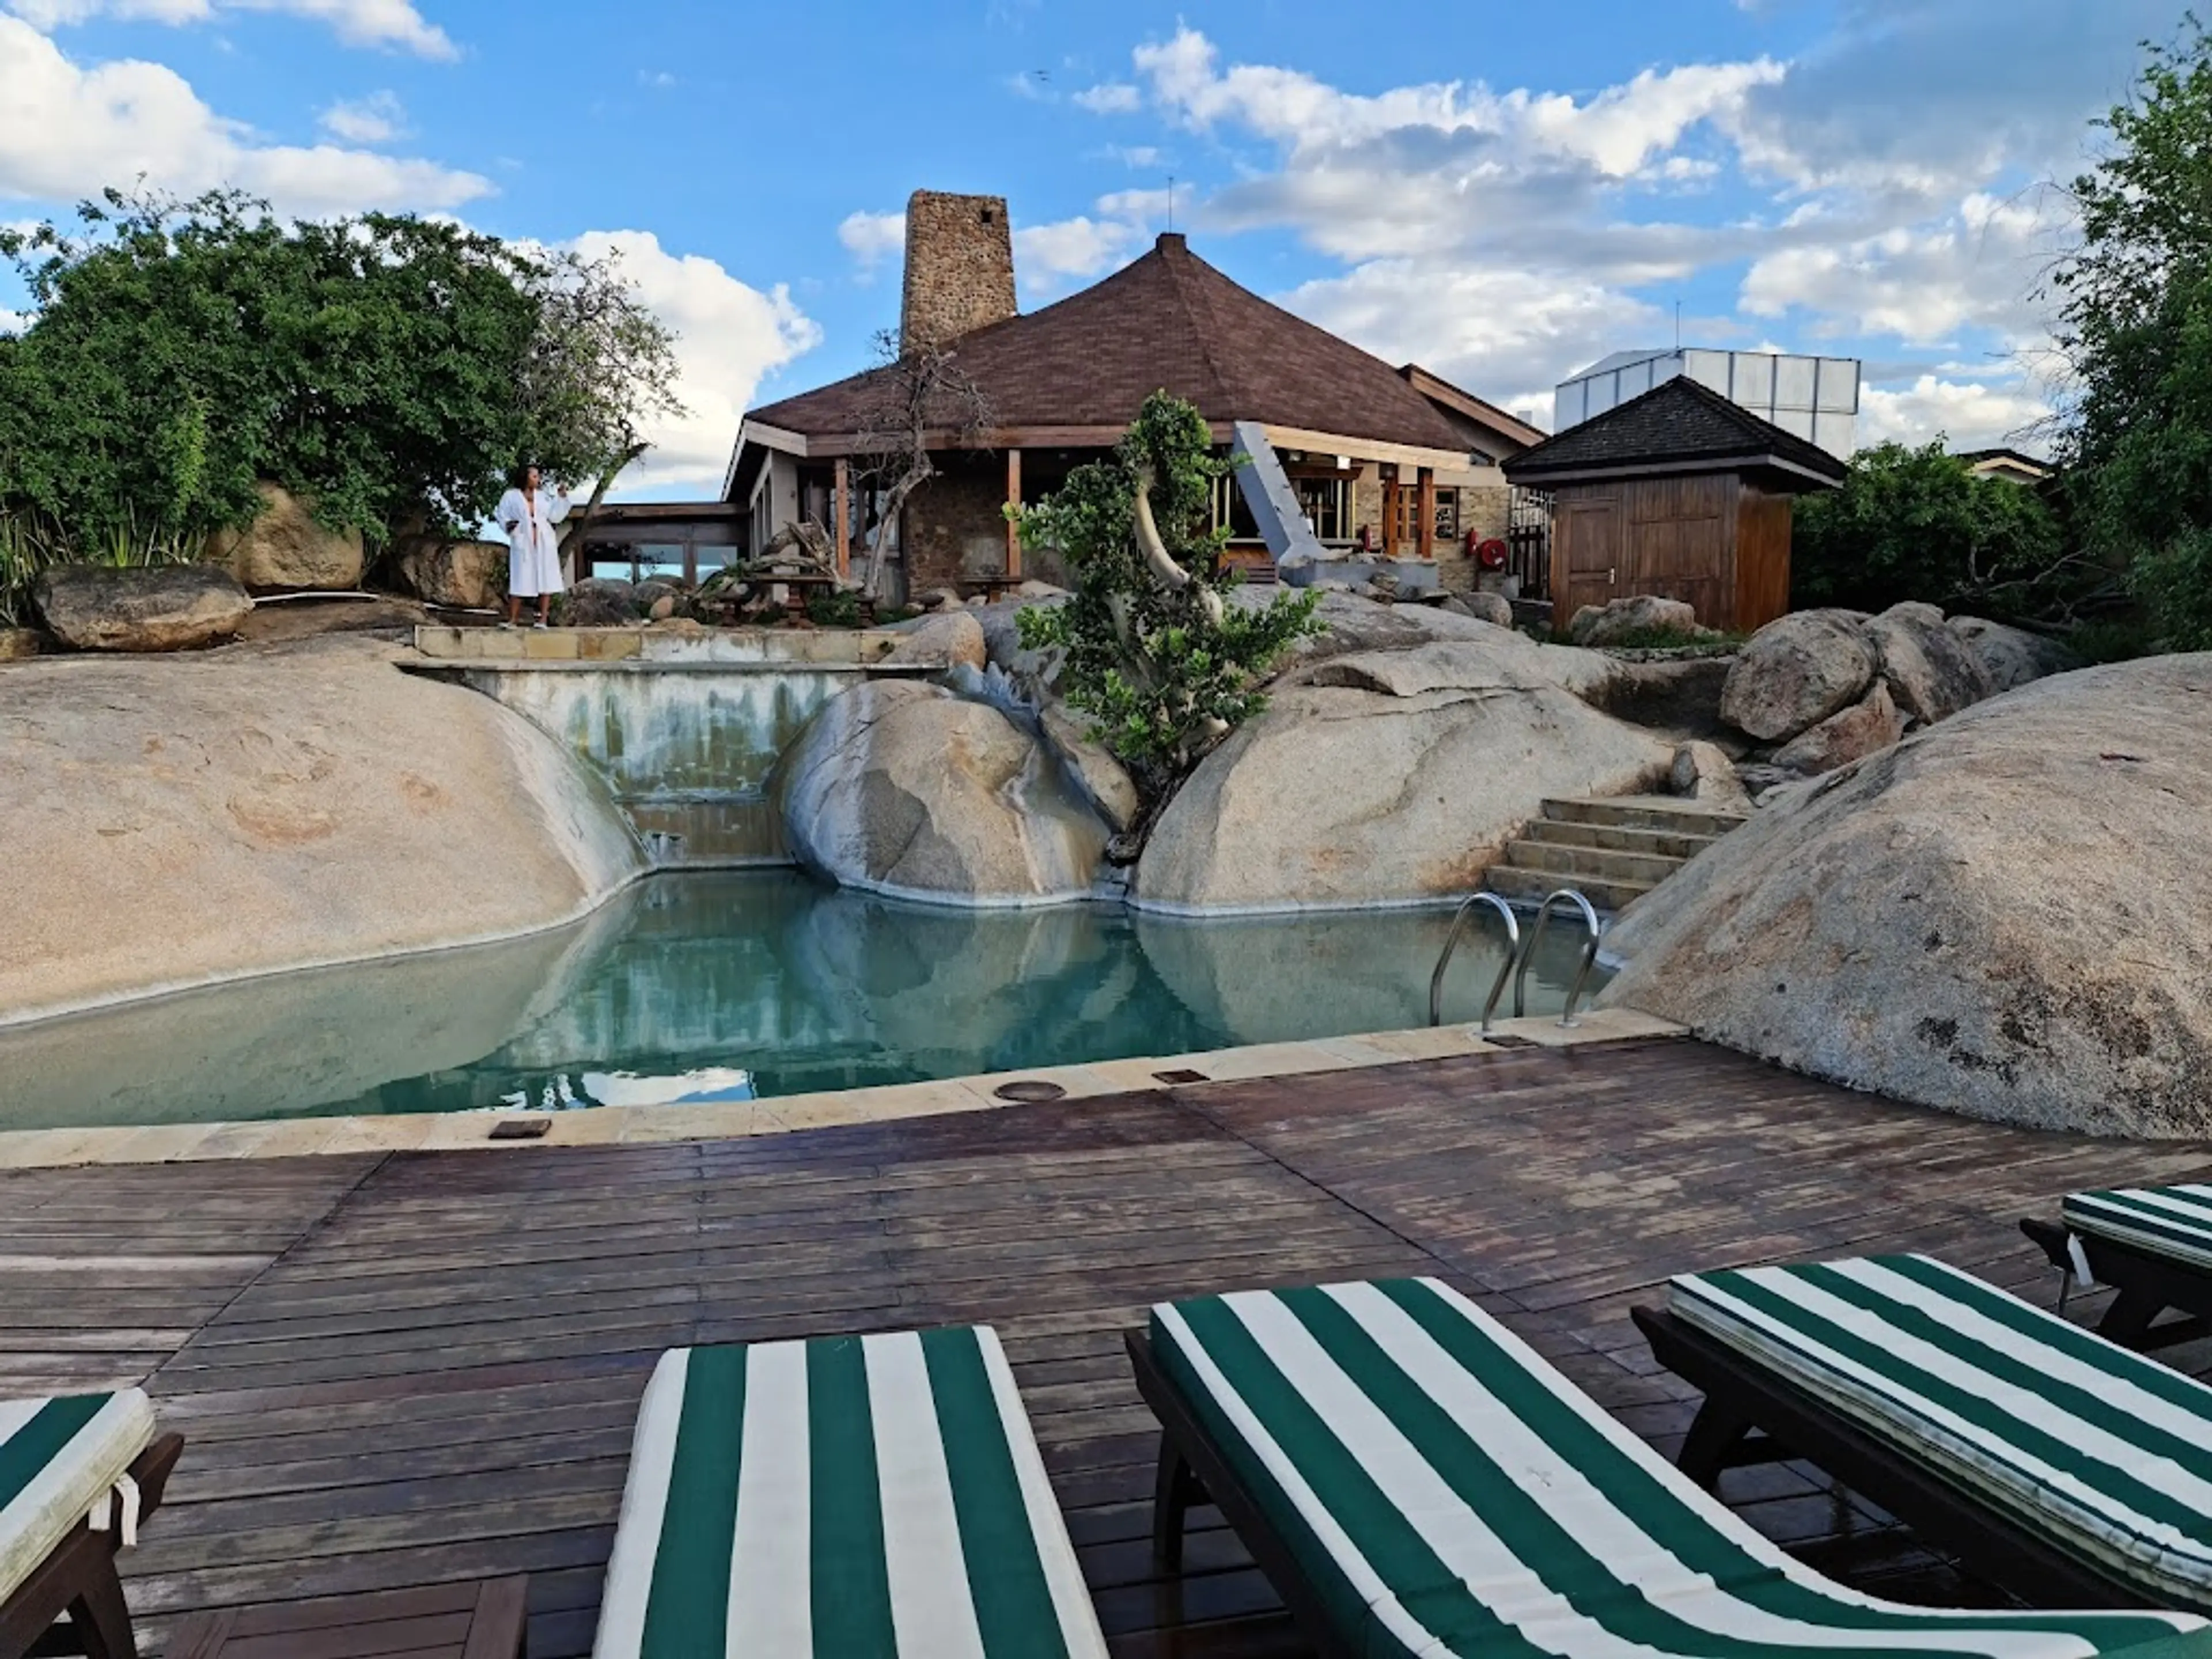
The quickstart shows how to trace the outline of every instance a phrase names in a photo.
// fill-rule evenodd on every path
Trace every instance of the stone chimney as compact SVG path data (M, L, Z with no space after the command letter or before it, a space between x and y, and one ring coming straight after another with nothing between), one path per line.
M976 328L1017 315L1012 250L1006 202L1003 198L916 191L908 200L905 225L906 248L900 349L909 352L941 346Z

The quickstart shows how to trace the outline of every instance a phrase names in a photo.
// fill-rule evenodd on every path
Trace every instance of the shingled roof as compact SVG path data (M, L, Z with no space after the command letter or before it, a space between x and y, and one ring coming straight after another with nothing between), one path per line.
M954 362L984 392L1001 428L1125 427L1147 396L1164 389L1194 404L1211 422L1247 421L1410 447L1464 453L1468 443L1446 418L1389 365L1248 291L1189 251L1183 235L1170 234L1122 270L1046 308L978 329L954 343ZM883 418L885 369L875 369L749 412L747 420L814 438L849 434ZM948 409L945 425L960 423Z
M1810 489L1840 484L1847 474L1846 464L1805 438L1798 437L1695 380L1678 375L1504 462L1510 483L1542 488L1584 480L1699 471L1739 471L1767 473L1789 488Z

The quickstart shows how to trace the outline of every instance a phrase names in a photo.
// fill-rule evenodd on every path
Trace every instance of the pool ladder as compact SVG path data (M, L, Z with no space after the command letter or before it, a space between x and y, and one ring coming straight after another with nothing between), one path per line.
M1514 986L1514 1017L1522 1018L1526 1012L1525 983L1529 967L1555 908L1563 903L1578 911L1588 934L1588 943L1559 1024L1565 1029L1577 1028L1576 1012L1601 945L1604 930L1595 907L1581 891L1566 887L1549 894L1539 909L1534 926L1524 941L1515 910L1503 897L1488 890L1473 895L1459 907L1432 975L1430 988L1429 1023L1432 1028L1442 1025L1442 993L1448 969L1473 915L1485 904L1498 910L1505 923L1509 948L1484 1005L1480 1030L1486 1035L1493 1029L1495 1013L1510 975Z

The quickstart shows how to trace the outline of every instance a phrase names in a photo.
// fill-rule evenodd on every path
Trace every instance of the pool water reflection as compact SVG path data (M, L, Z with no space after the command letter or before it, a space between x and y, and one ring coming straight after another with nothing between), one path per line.
M1405 1028L1425 1023L1429 975L1449 923L1445 911L1344 914L1196 922L1089 906L1021 914L952 912L828 889L790 872L662 876L639 886L577 928L494 946L264 979L0 1034L0 1128L731 1100ZM1473 1020L1505 947L1489 921L1461 947L1446 998L1447 1018ZM1530 975L1530 1013L1558 1011L1575 966L1575 941L1557 930Z

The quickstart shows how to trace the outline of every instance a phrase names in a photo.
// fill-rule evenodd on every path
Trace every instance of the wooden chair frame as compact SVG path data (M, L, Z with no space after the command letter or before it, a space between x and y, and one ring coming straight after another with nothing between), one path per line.
M116 1566L121 1532L112 1514L110 1527L96 1531L81 1519L33 1573L0 1606L0 1659L28 1659L29 1656L82 1654L88 1659L137 1659L138 1651ZM184 1437L172 1433L158 1437L131 1464L127 1473L140 1490L140 1520L149 1518L161 1504L167 1480L184 1449Z
M2152 1602L2143 1591L2063 1551L2019 1525L1986 1498L1941 1476L1929 1466L1869 1433L1832 1407L1666 1310L1638 1306L1631 1313L1660 1363L1705 1395L1677 1462L1681 1472L1710 1492L1727 1468L1798 1458L1813 1463L1909 1525L1931 1547L1954 1556L1967 1571L2034 1606L2087 1608L2143 1607Z
M2118 1239L2035 1218L2025 1218L2019 1224L2024 1235L2043 1249L2053 1266L2071 1277L2074 1268L2069 1241L2077 1242L2095 1280L2118 1291L2096 1328L2099 1334L2121 1346L2142 1352L2153 1352L2212 1334L2212 1273ZM2185 1317L2161 1324L2157 1322L2170 1309Z
M1156 1491L1152 1547L1158 1565L1179 1573L1188 1510L1209 1501L1216 1504L1291 1613L1321 1659L1358 1659L1358 1652L1336 1627L1289 1545L1234 1473L1176 1384L1159 1369L1145 1332L1127 1332L1126 1341L1138 1389L1162 1425L1163 1437Z

